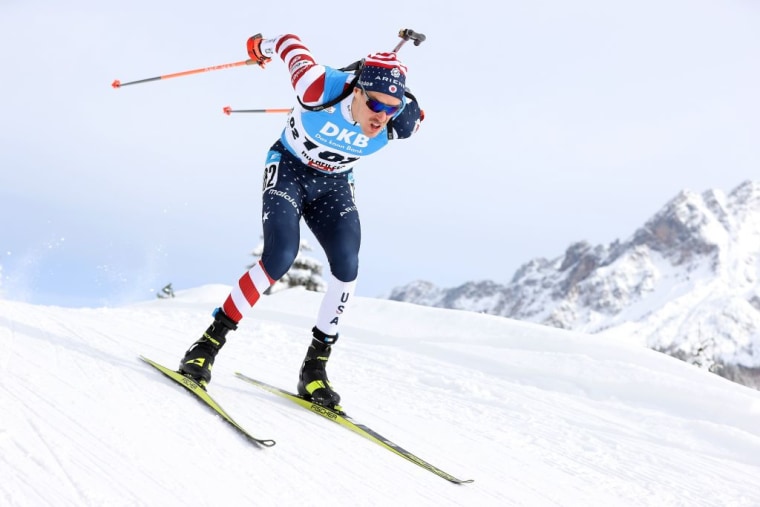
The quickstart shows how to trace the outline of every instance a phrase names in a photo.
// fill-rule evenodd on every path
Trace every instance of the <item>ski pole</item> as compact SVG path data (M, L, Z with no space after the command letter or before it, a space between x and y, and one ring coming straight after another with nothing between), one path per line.
M124 86L148 82L178 77L195 74L231 68L245 65L258 64L255 60L249 59L247 60L224 64L208 67L190 70L169 74L133 81L123 83L116 79L112 84L112 88L119 88Z
M280 108L258 109L246 109L234 110L229 106L225 106L223 109L224 114L230 115L232 113L290 113L292 110L292 108Z

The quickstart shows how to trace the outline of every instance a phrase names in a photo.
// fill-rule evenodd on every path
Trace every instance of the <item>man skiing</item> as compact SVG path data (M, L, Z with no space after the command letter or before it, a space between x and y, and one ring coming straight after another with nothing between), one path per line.
M269 39L257 34L248 39L247 48L250 58L263 67L278 55L287 66L298 102L290 114L283 132L267 154L264 173L262 216L264 243L261 259L241 277L220 308L213 310L214 321L186 353L180 364L180 372L196 380L204 387L210 382L213 363L230 330L235 330L245 311L255 305L261 294L288 271L297 256L300 240L300 221L302 217L324 250L329 264L328 287L319 309L310 344L300 370L297 388L298 394L318 404L340 411L340 397L331 386L326 373L326 365L338 336L339 321L352 299L357 278L361 231L358 210L354 201L352 171L359 160L380 150L391 140L408 138L417 130L424 115L413 96L406 89L406 67L398 60L395 52L371 54L365 58L358 74L317 64L309 50L296 35L288 34Z

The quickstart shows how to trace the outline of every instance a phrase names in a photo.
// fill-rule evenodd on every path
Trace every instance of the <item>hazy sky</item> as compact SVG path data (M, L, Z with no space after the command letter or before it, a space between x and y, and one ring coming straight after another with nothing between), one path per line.
M284 115L223 115L222 108L290 107L295 100L284 65L278 60L264 69L244 67L114 89L112 84L246 59L245 40L258 31L269 37L288 32L299 34L321 63L339 67L373 52L395 47L398 29L408 27L428 35L424 45L404 47L399 55L410 68L408 82L427 114L420 133L363 161L356 170L357 199L364 228L358 294L375 297L418 278L446 287L484 278L506 283L522 264L536 257L556 258L575 240L598 244L628 237L680 190L731 189L760 174L760 3L753 0L534 1L501 3L496 12L491 2L412 2L397 11L368 2L314 12L312 2L132 2L0 0L0 291L5 298L64 305L117 303L143 298L170 281L178 289L210 283L234 284L250 262L261 233L260 190L265 154L283 128Z

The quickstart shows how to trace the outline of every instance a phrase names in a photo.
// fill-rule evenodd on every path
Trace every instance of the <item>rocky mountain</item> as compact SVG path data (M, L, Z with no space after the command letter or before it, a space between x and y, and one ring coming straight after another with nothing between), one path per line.
M568 329L607 335L615 339L630 339L760 390L760 182L745 181L727 195L719 190L710 190L701 194L683 190L625 241L593 246L583 241L570 245L562 255L554 259L536 258L521 266L506 285L491 281L469 282L458 287L444 289L422 280L393 290L390 299L432 306L481 312Z

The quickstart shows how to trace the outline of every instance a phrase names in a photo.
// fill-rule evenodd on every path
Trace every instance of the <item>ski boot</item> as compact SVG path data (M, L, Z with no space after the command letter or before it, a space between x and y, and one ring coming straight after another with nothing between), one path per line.
M179 372L196 381L205 389L211 378L211 372L216 355L226 341L226 333L237 328L237 324L224 314L220 307L214 311L214 322L210 325L201 338L196 341L188 350L180 363Z
M314 337L302 365L297 386L297 391L300 396L315 403L329 408L341 414L345 413L340 406L340 395L333 390L326 373L326 365L331 353L331 346L338 338L337 334L333 336L326 335L315 327L311 330Z

